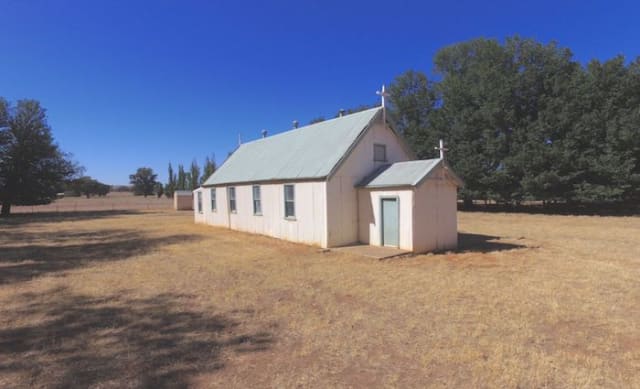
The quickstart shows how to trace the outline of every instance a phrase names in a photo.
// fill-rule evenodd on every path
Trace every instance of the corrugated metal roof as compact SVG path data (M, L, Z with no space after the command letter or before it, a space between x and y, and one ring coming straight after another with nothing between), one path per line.
M243 144L228 158L218 170L207 179L203 186L208 186L235 183L301 179L315 179L327 177L335 167L347 153L363 131L382 109L375 108L307 126Z
M419 184L425 176L429 174L441 161L440 159L430 159L428 160L420 160L400 162L384 166L365 179L360 186L367 188L391 187L400 186L415 186Z

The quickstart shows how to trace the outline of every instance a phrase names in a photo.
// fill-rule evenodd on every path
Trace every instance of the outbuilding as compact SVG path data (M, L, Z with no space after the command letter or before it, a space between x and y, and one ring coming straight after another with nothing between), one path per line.
M384 245L415 252L450 249L457 247L456 191L462 183L443 158L416 161L410 149L385 119L384 108L379 107L291 130L243 144L193 193L195 222L256 233L327 248L356 244Z
M174 205L174 210L193 210L194 208L193 204L194 200L193 191L180 190L176 190L173 195Z

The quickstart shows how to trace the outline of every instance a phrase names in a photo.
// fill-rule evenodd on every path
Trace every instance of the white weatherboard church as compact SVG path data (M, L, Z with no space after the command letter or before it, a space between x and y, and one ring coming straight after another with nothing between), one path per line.
M445 162L441 145L441 159L414 160L413 154L397 133L386 123L383 107L351 114L242 144L199 189L195 190L194 202L195 222L271 236L292 241L318 245L327 248L359 243L394 247L415 252L451 249L457 247L457 188L463 184Z

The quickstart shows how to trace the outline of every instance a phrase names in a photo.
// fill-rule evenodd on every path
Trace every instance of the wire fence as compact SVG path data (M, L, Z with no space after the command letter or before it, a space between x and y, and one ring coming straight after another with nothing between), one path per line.
M49 204L33 206L12 206L11 213L36 213L79 212L102 211L133 210L168 210L173 209L173 200L165 198L134 196L130 194L117 194L101 197L84 198L78 197L69 197L57 200Z

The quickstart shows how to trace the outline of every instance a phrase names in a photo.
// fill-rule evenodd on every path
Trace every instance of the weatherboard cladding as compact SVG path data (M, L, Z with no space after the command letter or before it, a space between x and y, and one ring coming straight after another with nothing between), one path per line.
M428 160L419 160L393 163L382 167L364 180L359 186L367 188L394 187L401 186L416 186L442 161L439 159L430 159Z
M229 184L283 180L319 179L326 178L341 161L362 133L376 117L382 108L375 108L292 130L243 144L228 158L218 170L207 179L203 186L211 186Z

